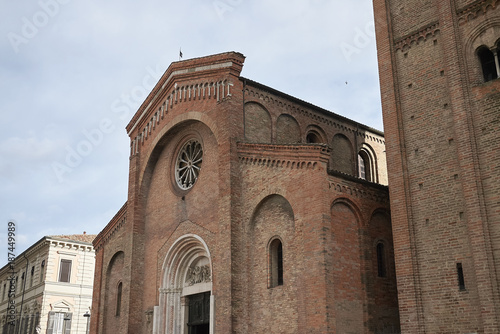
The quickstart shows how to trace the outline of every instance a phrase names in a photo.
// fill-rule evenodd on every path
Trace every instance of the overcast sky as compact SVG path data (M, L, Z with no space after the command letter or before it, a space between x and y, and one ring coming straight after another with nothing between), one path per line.
M7 263L7 221L14 221L17 227L16 250L17 255L45 235L99 233L127 199L129 143L125 128L130 118L122 119L114 110L127 96L131 96L130 117L145 97L140 96L141 87L151 89L171 62L178 60L180 47L185 59L229 51L239 51L247 57L241 75L382 131L382 122L372 7L372 0L213 0L147 1L41 0L37 1L0 1L0 109L2 113L0 137L0 221L0 267Z

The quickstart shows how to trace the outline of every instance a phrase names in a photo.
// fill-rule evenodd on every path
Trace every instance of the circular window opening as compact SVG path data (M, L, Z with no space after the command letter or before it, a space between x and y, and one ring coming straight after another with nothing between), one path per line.
M203 154L203 150L200 142L194 139L190 139L183 145L178 154L175 169L175 177L177 185L183 190L188 190L194 185L199 175L201 169Z

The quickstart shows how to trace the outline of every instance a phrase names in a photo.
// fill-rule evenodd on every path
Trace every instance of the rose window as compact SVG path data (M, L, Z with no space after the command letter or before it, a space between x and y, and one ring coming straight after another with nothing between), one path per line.
M203 151L201 144L197 140L191 139L184 144L179 152L176 163L175 168L175 176L177 184L181 189L185 190L189 189L193 186L197 179L201 168L202 163Z

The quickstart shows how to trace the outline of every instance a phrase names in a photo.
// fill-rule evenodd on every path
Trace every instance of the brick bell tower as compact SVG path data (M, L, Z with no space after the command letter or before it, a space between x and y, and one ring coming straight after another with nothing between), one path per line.
M403 333L500 333L500 307L499 288L500 266L500 78L499 56L500 38L500 0L374 0L374 7L388 168L400 316Z

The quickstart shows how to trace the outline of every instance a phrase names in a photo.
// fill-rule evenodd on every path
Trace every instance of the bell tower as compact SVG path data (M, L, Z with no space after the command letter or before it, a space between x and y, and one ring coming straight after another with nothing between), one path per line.
M496 0L374 0L374 8L388 169L400 316L403 333L500 333L500 300L499 296L500 252L500 85L499 75L500 2Z

